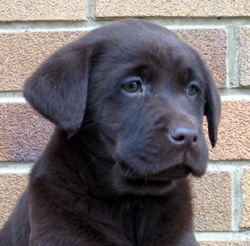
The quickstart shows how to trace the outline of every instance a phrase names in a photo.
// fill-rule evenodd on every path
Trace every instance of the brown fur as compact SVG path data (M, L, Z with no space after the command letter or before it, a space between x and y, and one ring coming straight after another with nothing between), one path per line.
M207 116L210 142L214 146L216 142L220 113L220 101L218 92L206 67L197 53L170 31L157 25L137 20L127 20L96 29L85 36L65 46L50 56L27 80L24 87L24 96L33 107L56 125L54 133L44 152L32 169L29 185L11 216L0 233L0 246L83 246L197 246L193 231L191 197L189 184L186 178L189 174L199 177L205 173L208 157L208 153L203 132L203 115ZM125 83L137 83L139 89L132 92L125 89Z

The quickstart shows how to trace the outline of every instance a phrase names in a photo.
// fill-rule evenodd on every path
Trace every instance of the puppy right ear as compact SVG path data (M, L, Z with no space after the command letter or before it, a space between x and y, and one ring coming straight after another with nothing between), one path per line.
M206 80L207 84L206 93L205 98L206 96L206 102L204 110L204 114L206 115L208 124L208 129L209 137L212 147L215 147L217 140L217 133L221 115L221 104L220 95L218 90L214 82L212 77L208 71L206 73Z
M35 109L52 122L67 131L70 136L74 135L80 128L83 120L86 107L87 93L90 61L92 50L91 44L87 44L87 39L84 37L63 47L53 54L39 66L37 70L26 80L24 87L24 97Z

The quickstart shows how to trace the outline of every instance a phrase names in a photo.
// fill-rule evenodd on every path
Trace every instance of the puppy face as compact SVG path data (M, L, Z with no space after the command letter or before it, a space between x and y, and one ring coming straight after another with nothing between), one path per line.
M92 81L90 89L90 105L94 105L91 111L94 111L101 139L105 142L107 149L116 162L112 172L114 184L120 190L142 193L163 193L174 185L176 180L184 178L190 173L196 176L200 176L204 174L208 157L208 153L204 137L202 126L206 100L207 83L211 83L206 70L196 52L182 42L170 32L158 29L152 36L151 30L141 30L129 33L129 38L123 37L118 42L111 39L100 57L96 58L96 62L92 72Z
M72 82L73 90L71 85L65 86L70 94L71 89L76 92L71 96L77 97L77 102L87 100L87 110L89 116L96 126L98 137L103 143L107 152L114 164L106 175L114 189L120 192L126 193L159 195L173 188L177 182L191 174L198 176L204 175L208 158L208 152L203 133L203 116L206 115L208 120L210 141L215 146L217 129L220 116L220 101L218 92L207 69L195 51L183 42L174 34L162 27L142 21L125 21L98 29L88 34L84 41L76 43L69 48L72 54L72 48L77 54L77 62L73 61L75 68L65 72L69 78L76 76L82 83ZM79 111L84 111L86 106L76 103L69 106L72 110L68 113L71 123L71 127L65 127L69 123L61 116L57 119L50 113L41 111L40 101L38 107L30 98L27 92L25 97L42 113L48 118L69 132L74 124L71 114L76 111L74 107L78 108L76 120L82 125L85 121L79 121ZM42 76L38 74L30 78L26 91L31 90L29 84L34 84L34 77L38 80ZM56 62L51 58L50 63ZM64 53L71 53L65 49ZM49 84L57 83L54 81Z

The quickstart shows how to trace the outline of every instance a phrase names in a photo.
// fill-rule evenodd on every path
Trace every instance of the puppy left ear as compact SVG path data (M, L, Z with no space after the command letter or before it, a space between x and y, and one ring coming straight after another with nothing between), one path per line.
M87 39L84 37L63 47L53 54L39 66L37 70L26 80L24 87L24 96L26 99L35 109L52 122L64 129L71 136L77 132L81 126L84 116L86 106L88 82L89 78L89 67L91 52L92 49L90 44L87 44Z
M218 90L214 82L212 77L208 71L207 69L206 74L207 85L205 97L206 97L206 102L204 110L204 115L206 115L208 124L208 128L209 138L212 146L213 148L216 144L217 140L217 134L221 113L221 104L220 95Z

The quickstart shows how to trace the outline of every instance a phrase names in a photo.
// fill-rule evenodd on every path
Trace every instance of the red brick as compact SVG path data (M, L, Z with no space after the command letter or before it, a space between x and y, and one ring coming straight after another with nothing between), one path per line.
M225 30L221 29L186 29L184 30L175 30L176 34L180 36L184 41L188 43L197 50L198 50L202 57L206 62L210 70L215 81L219 88L226 88L226 35Z
M51 134L53 128L52 124L41 116L36 113L26 104L0 104L0 126L1 124L0 133L0 161L35 161L42 152Z
M11 213L16 204L17 201L24 190L27 184L27 175L23 174L0 174L0 229Z
M250 101L226 101L222 103L222 113L221 122L219 128L218 142L216 146L210 153L210 160L250 160L250 133L249 129L250 123Z
M69 42L83 35L85 32L32 32L30 33L0 33L0 55L0 90L8 91L17 90L21 90L25 78L29 76L37 67L43 60L60 47Z
M231 213L232 209L231 207L232 201L231 192L231 176L229 172L209 172L201 178L192 178L192 182L194 187L193 191L194 195L194 201L193 199L195 214L195 223L197 231L231 231L231 221L232 217Z
M16 1L10 0L1 1L0 10L0 21L17 21L52 20L69 20L73 21L80 20L84 20L85 18L84 12L85 8L85 0L67 0L67 3L63 0L20 0Z
M249 0L223 0L219 1L215 0L206 1L200 0L193 1L179 0L136 0L138 1L130 0L96 0L96 17L128 17L151 16L158 17L156 16L171 17L206 17L223 16L227 17L234 16L234 17L239 16L250 16L250 5Z

